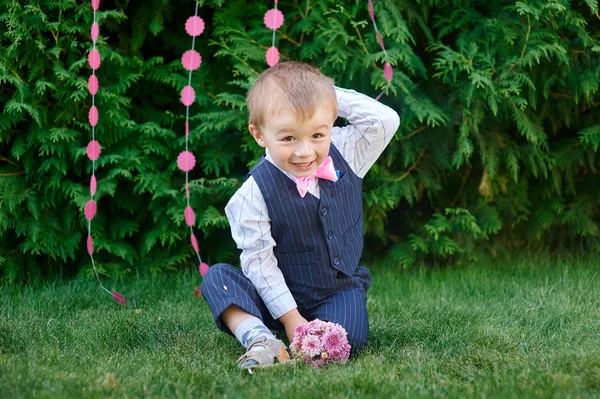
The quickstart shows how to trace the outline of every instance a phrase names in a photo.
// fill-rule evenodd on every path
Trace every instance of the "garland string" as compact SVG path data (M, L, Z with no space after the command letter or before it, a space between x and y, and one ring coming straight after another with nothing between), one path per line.
M184 219L190 230L190 241L198 259L199 264L198 268L202 277L208 270L209 266L202 261L199 250L198 242L193 229L195 222L195 214L190 204L189 177L189 172L194 168L196 161L194 154L189 149L189 124L190 106L195 102L195 92L192 86L192 72L198 69L202 62L202 57L195 49L195 44L196 38L202 34L205 28L205 23L198 15L199 4L197 0L196 2L194 15L188 18L185 24L185 30L192 38L192 42L191 49L185 52L182 56L181 61L183 68L188 71L188 80L187 85L181 90L181 101L186 108L185 117L185 151L181 152L177 159L177 164L180 170L185 171L185 184L186 206L184 212ZM200 292L198 287L194 295L198 297Z
M368 7L369 13L377 38L379 44L384 53L385 60L383 68L385 80L387 81L387 85L375 99L379 100L384 93L388 91L391 85L393 74L392 66L389 61L389 56L385 48L383 39L381 34L378 28L376 23L374 9L373 5L372 0L368 0Z
M280 28L283 24L284 20L284 16L282 12L277 8L278 4L278 0L274 0L274 7L266 12L263 19L264 24L272 31L272 42L271 47L267 50L266 55L266 61L270 68L274 66L279 62L280 55L278 50L275 44L275 36L276 30Z
M88 89L92 97L92 104L88 114L88 121L91 126L92 140L88 143L87 150L87 156L92 162L92 175L90 179L90 200L85 204L84 214L88 222L87 250L89 254L95 276L102 289L113 297L116 302L122 305L126 305L127 301L122 295L113 290L112 292L105 288L100 279L94 260L94 245L91 230L91 221L95 217L97 210L97 204L94 198L97 187L97 182L95 174L96 166L96 161L99 157L100 153L100 143L96 140L95 131L99 117L97 108L95 104L95 97L98 91L99 85L96 74L96 70L100 67L101 59L99 51L96 47L96 43L99 35L99 25L97 21L97 14L100 0L91 0L93 12L93 22L91 28L91 37L93 45L92 49L88 55L88 63L93 71L88 80Z

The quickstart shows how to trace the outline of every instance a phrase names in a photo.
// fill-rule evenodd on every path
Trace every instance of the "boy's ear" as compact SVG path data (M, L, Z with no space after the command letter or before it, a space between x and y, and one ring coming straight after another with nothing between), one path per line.
M248 124L248 129L254 138L257 143L262 147L266 147L266 143L265 142L262 134L257 128L254 124Z

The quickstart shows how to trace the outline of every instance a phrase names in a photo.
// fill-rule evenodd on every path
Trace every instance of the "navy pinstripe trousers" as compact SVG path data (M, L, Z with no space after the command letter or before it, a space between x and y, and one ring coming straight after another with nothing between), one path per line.
M304 298L295 298L301 315L308 320L317 319L338 323L346 329L353 352L362 348L366 343L369 328L366 304L366 292L370 284L370 274L367 268L359 266L351 278L340 273L333 289L310 288L311 300L301 300ZM250 280L245 277L240 269L228 264L220 263L212 266L204 276L201 287L202 294L209 305L218 328L222 331L233 335L221 321L220 316L227 307L234 305L262 320L269 329L284 330L283 325L272 317Z

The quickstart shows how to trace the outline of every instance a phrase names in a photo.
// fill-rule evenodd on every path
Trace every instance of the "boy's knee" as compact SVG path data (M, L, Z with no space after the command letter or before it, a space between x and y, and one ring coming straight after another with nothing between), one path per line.
M202 280L201 287L202 292L206 292L212 288L217 282L222 280L222 276L226 273L226 269L231 266L224 263L219 263L209 267Z

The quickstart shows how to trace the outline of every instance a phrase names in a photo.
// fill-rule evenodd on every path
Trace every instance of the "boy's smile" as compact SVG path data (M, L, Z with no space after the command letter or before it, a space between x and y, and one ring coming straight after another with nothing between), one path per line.
M282 111L277 116L269 117L260 130L254 125L249 125L249 129L257 142L262 147L266 147L275 164L280 168L296 177L306 177L311 175L323 162L329 154L332 127L336 117L332 112L332 107L328 104L320 104L311 118L303 121L299 120L297 114L291 110Z

